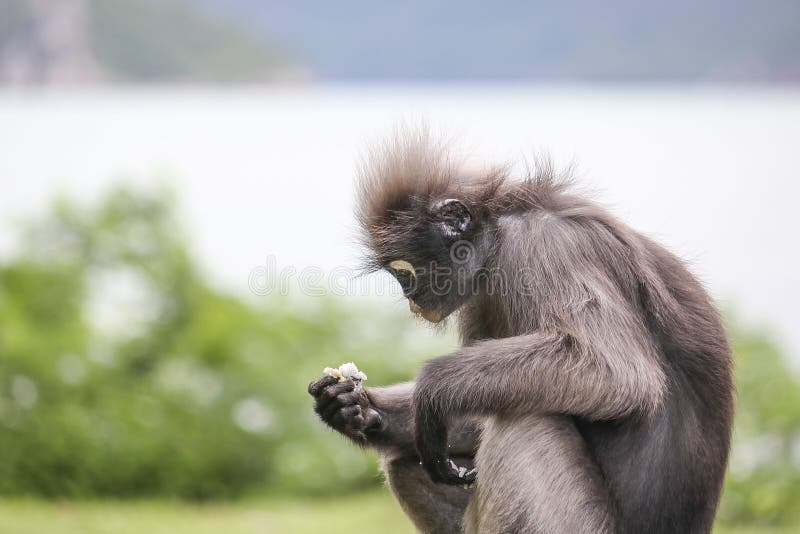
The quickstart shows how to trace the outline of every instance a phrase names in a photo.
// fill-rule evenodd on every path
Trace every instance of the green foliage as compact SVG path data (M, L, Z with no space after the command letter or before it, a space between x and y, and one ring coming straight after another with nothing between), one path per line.
M773 343L763 334L740 328L733 345L736 360L737 410L733 452L720 515L721 522L729 524L785 525L800 524L800 403L800 383L796 370L789 367Z
M26 231L22 253L0 267L0 451L0 494L29 494L76 497L101 496L168 495L192 498L229 497L257 487L278 491L310 493L352 489L380 483L372 460L323 428L313 415L305 386L327 365L355 358L378 384L407 378L422 354L405 328L394 317L371 310L349 309L326 297L301 308L276 299L257 306L214 289L202 279L188 254L170 208L173 199L165 192L142 196L118 189L94 209L84 209L64 200L57 202L52 216Z
M430 337L413 321L370 306L354 307L333 298L316 298L297 304L276 297L256 302L235 297L211 286L196 267L171 208L174 198L165 190L143 195L122 189L113 191L95 207L82 207L64 199L55 203L52 214L25 230L20 251L0 267L0 494L81 497L174 496L193 499L231 497L250 492L305 495L343 493L380 484L374 459L324 428L314 417L305 386L327 366L354 359L376 385L410 378L421 359L445 352L453 340ZM800 380L765 335L734 326L738 397L734 452L720 514L721 526L741 524L787 526L800 522L796 505L800 498Z

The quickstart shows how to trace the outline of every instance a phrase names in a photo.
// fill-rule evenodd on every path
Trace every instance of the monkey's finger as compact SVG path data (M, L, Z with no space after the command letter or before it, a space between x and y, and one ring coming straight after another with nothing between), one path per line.
M326 375L320 379L312 382L308 385L308 393L315 397L319 395L322 390L327 387L336 383L337 383L337 379L334 377Z
M335 415L340 410L347 407L357 406L357 403L349 402L345 400L349 394L346 393L329 399L323 399L321 396L317 401L317 405L314 409L325 419L329 419Z
M447 459L447 464L452 472L457 475L459 479L463 480L465 483L470 484L474 482L477 472L477 468L471 468L459 465L451 459Z
M339 395L332 400L342 406L357 405L361 405L362 397L361 393L356 391L345 393Z
M318 398L326 403L330 402L341 394L348 393L354 390L354 383L351 381L343 381L345 382L340 382L329 385L321 390L318 395Z
M348 429L352 432L359 432L363 429L364 425L364 420L363 413L359 410L355 413L347 416L346 424Z
M370 408L362 409L364 419L364 428L365 432L374 432L379 430L382 422L382 420L379 414L376 410Z
M457 485L462 486L470 483L474 480L474 476L467 476L467 469L456 464L450 458L444 459L423 461L423 465L428 472L432 480L436 483L451 485Z
M342 408L334 413L330 418L331 422L335 427L343 429L360 429L359 424L363 424L363 419L360 406L355 405Z
M317 398L315 405L315 411L325 419L329 419L337 411L345 405L340 401L340 397L349 393L348 389L352 389L352 385L348 388L348 384L336 384L323 390Z
M331 416L339 409L350 406L360 406L361 396L359 392L352 391L347 393L340 394L334 397L325 400L325 402L320 403L321 398L317 401L320 405L320 413L324 416Z
M333 414L336 411L344 405L339 400L340 396L351 393L353 389L353 383L342 382L330 385L321 390L316 397L314 409L323 419L328 420Z
M330 400L337 403L342 406L353 405L361 405L362 397L361 392L353 390L351 391L347 391L343 393L340 393Z
M465 486L470 486L476 482L477 476L477 468L473 468L465 473L462 478L465 483Z
M476 480L477 468L471 468L459 465L451 459L447 459L447 464L450 469L451 473L455 474L465 485L471 485Z
M438 472L438 478L437 482L450 485L460 485L462 486L469 483L469 479L459 476L459 474L452 471L448 469L445 469Z

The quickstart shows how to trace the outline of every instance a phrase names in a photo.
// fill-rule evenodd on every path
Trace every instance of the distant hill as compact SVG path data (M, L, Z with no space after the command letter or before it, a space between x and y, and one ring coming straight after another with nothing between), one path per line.
M174 82L255 82L312 78L320 80L413 81L657 82L662 83L719 81L771 83L800 83L800 0L673 0L669 2L549 0L545 1L413 0L390 2L353 0L0 0L0 83Z
M31 84L111 82L254 82L297 77L298 71L268 38L263 30L254 31L236 20L236 16L173 0L0 0L0 82Z
M800 3L796 0L672 0L668 2L644 2L637 0L609 0L598 2L571 0L546 1L412 0L400 2L378 2L366 0L199 0L277 39L320 79L405 80L430 79L439 80L632 81L650 82L723 81L800 82Z
M289 73L289 62L270 41L265 31L253 32L224 13L222 15L173 1L155 0L92 0L91 44L97 58L117 79L139 81L249 82L270 80L283 77Z

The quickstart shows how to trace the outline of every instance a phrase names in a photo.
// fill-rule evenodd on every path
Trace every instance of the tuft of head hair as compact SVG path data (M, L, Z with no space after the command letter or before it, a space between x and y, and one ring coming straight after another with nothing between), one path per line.
M450 143L433 135L427 127L412 128L401 127L385 140L369 148L359 167L357 186L356 217L362 229L365 244L372 251L386 251L394 240L394 234L403 231L403 227L419 223L427 215L423 208L438 200L456 198L466 204L474 214L481 218L497 216L510 212L537 208L546 209L557 207L559 195L571 185L569 173L558 173L548 157L534 157L533 168L526 166L528 172L524 178L516 180L510 177L508 164L489 167L481 173L469 168L464 159L454 156ZM367 265L376 270L380 265Z
M433 138L427 127L414 130L404 128L396 130L394 135L370 148L360 166L357 187L357 217L364 230L369 233L384 223L388 217L408 207L410 199L430 198L443 194L451 189L457 175L456 163L452 160L446 142Z

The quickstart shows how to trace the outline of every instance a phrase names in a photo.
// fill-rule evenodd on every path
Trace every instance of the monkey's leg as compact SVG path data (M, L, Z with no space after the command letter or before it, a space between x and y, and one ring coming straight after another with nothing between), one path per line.
M416 456L404 456L395 458L383 458L382 467L387 478L388 484L405 513L409 516L418 530L427 534L456 534L462 532L462 519L473 490L461 487L433 483Z
M349 437L356 436L358 445L372 447L379 452L389 485L403 509L410 517L418 529L426 533L456 533L461 531L461 522L471 491L458 486L435 485L421 466L413 441L414 424L411 400L415 384L406 383L380 388L365 388L362 395L353 393L353 388L324 378L309 386L309 391L317 400L316 409L324 421ZM480 425L477 421L465 418L456 418L449 424L449 454L462 466L469 467L476 452ZM354 405L360 407L358 411L353 410Z
M534 533L549 534L610 533L615 532L614 506L602 476L575 425L570 417L557 415L531 415L520 417L497 417L485 427L480 448L476 457L478 472L475 494L465 514L465 533Z
M381 464L389 485L400 505L420 532L433 534L462 533L462 519L473 490L467 490L460 486L451 486L434 483L421 465L413 445L413 422L410 397L413 390L412 384L402 384L393 387L370 389L368 393L373 407L381 414L381 424L377 432L369 433L368 437L381 454ZM460 466L471 467L477 447L480 424L476 420L457 418L450 423L448 453Z

